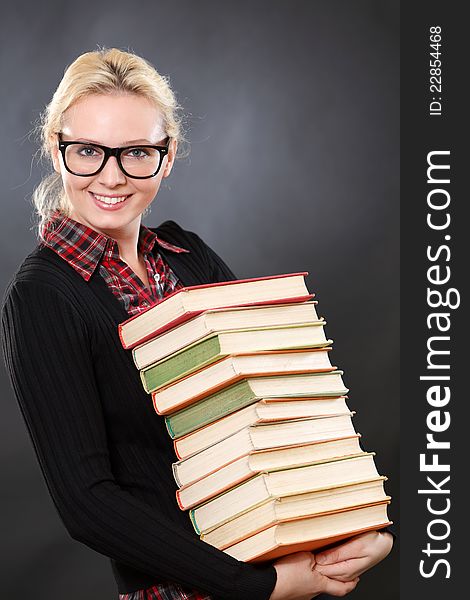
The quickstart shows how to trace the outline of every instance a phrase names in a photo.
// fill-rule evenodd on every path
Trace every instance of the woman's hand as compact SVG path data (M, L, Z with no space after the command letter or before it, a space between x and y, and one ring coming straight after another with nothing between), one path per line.
M372 531L356 536L341 544L333 548L320 552L316 556L315 570L329 578L341 582L355 581L357 577L382 560L388 555L391 550L393 543L393 536L387 532Z
M328 578L315 569L316 564L315 557L311 552L298 552L284 557L278 560L273 563L277 573L277 582L269 600L309 600L323 592L334 596L344 596L356 587L359 578L344 582Z

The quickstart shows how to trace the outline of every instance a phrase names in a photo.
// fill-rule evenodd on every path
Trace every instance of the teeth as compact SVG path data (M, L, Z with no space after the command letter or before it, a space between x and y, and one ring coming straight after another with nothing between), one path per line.
M113 205L119 202L123 202L127 197L128 196L117 197L111 198L94 194L93 195L99 200L107 204Z

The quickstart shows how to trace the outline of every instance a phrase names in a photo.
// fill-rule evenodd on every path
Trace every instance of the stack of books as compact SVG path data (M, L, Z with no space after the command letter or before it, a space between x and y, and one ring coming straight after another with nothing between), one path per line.
M331 342L324 333L325 320L317 315L317 303L305 285L306 272L182 288L139 314L119 324L118 331L123 347L131 351L145 390L150 394L156 413L163 416L176 453L173 471L178 488L176 498L181 510L187 510L196 531L204 541L243 561L263 561L304 549L314 550L359 533L388 526L387 508L390 498L384 491L385 477L378 474L372 452L363 452L355 430L341 371L330 363Z

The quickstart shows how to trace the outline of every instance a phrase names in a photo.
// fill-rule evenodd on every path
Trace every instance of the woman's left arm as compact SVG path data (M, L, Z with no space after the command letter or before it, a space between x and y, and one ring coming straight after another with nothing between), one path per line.
M333 579L344 582L353 580L360 575L384 559L391 551L393 544L393 536L390 532L371 531L354 537L343 543L315 555L315 567L321 574Z

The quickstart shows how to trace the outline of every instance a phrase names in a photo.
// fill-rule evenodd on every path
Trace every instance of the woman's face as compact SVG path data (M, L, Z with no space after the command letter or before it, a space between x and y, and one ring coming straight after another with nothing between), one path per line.
M164 158L158 174L154 177L146 179L135 179L128 177L120 170L115 157L110 157L102 171L96 175L88 177L82 177L71 174L65 168L62 157L56 143L53 148L52 155L55 170L61 174L65 191L69 201L73 208L70 217L97 231L114 238L130 236L137 233L141 222L141 215L157 194L162 179L170 174L176 151L176 142L172 141L168 154ZM142 96L130 95L92 95L78 101L65 112L62 133L62 140L92 142L111 147L118 147L136 144L164 145L166 137L163 127L162 117L158 109ZM125 199L112 205L103 204L96 196Z

